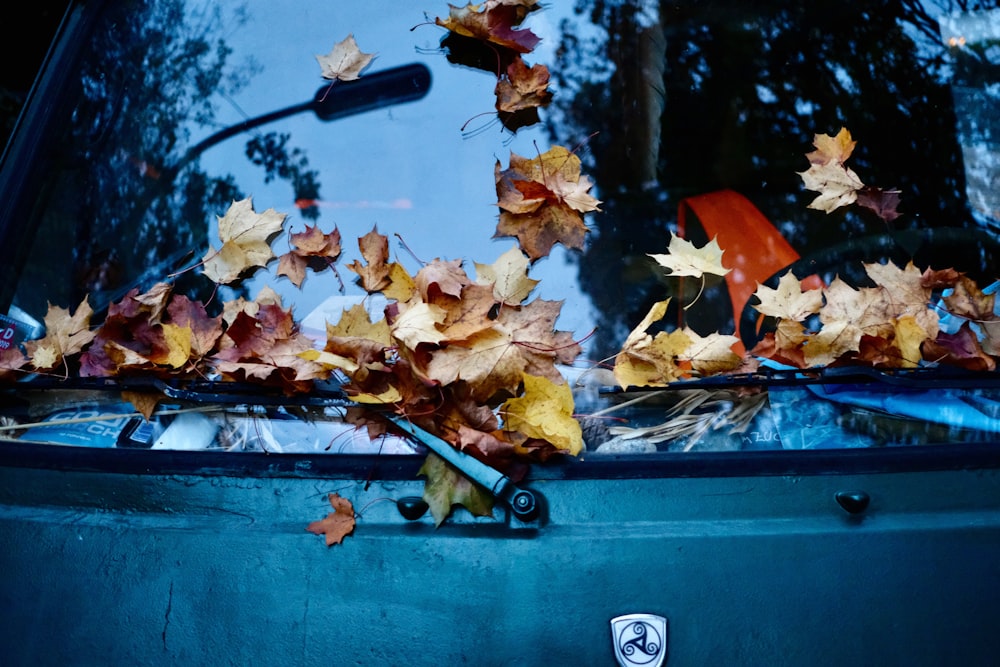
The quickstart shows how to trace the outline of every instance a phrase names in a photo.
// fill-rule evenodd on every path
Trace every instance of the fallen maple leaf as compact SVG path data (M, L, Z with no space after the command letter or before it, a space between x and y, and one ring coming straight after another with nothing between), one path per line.
M823 293L821 289L811 289L803 290L801 281L790 271L780 277L777 288L772 288L759 284L754 294L760 302L752 306L764 315L799 322L818 312L823 305Z
M371 62L375 55L361 52L352 33L343 40L335 45L329 54L322 56L315 56L320 65L323 78L331 80L350 81L358 79L361 73Z
M444 321L446 314L444 310L437 306L423 302L419 302L408 306L390 323L390 331L394 337L409 348L414 350L420 343L437 343L445 339L445 334L439 330L437 325Z
M891 222L900 216L897 207L899 206L901 193L899 190L885 190L869 186L858 189L856 203L860 206L870 209L886 222Z
M564 382L558 385L547 378L523 374L524 391L522 395L508 400L502 406L500 411L504 418L504 428L515 431L531 438L538 438L552 444L558 449L575 456L583 449L582 427L573 416L574 403L571 388Z
M320 271L332 266L341 253L341 238L339 230L335 229L328 234L324 234L319 227L307 226L304 232L290 234L291 251L280 256L277 275L286 275L296 287L300 287L305 277L305 271L307 267L315 271Z
M325 540L328 547L341 543L345 537L353 532L356 522L353 506L350 501L336 493L329 493L328 498L334 512L328 514L326 518L311 523L307 526L306 530L317 535L325 535Z
M426 478L423 494L423 499L428 505L437 527L450 515L454 505L463 506L475 516L491 516L493 509L493 497L490 492L472 481L436 454L430 453L417 474Z
M702 375L712 375L733 370L741 364L741 357L733 351L732 347L741 341L738 337L733 335L726 335L714 332L703 337L688 327L684 327L683 333L690 339L690 343L677 355L679 360L689 362L693 370Z
M659 332L655 337L645 332L652 324L662 319L671 299L667 299L654 304L640 323L627 337L620 351L616 356L613 372L617 381L622 388L648 386L661 386L682 377L683 371L677 362L679 357L692 343L691 338L681 330L675 330L671 332Z
M562 376L555 364L572 362L581 350L570 332L554 331L554 326L563 302L536 300L520 308L504 307L488 327L463 340L449 341L448 345L434 351L423 370L429 380L443 384L450 384L460 379L469 383L477 399L485 402L502 390L514 393L521 382L523 373L546 377L554 381L560 381Z
M856 202L858 191L865 186L855 172L844 165L856 145L846 128L842 128L835 137L824 134L816 134L813 141L816 150L806 155L810 162L810 168L804 172L798 172L806 188L821 193L807 207L830 213L837 208Z
M517 56L508 66L506 70L506 77L499 79L495 87L496 107L499 112L511 114L527 110L533 110L551 103L552 93L548 89L550 73L547 67L541 64L536 64L530 67L525 63L521 57Z
M536 8L534 2L488 2L482 5L470 3L463 7L449 4L449 15L447 19L435 18L436 24L465 37L470 37L521 53L527 53L534 49L540 40L530 29L514 29L528 12Z
M599 210L600 201L589 194L592 184L589 178L580 174L581 162L577 156L561 146L556 146L534 159L528 159L511 152L509 169L502 170L498 161L495 167L495 177L498 205L501 210L495 237L513 236L517 238L523 251L532 262L549 254L554 243L561 243L569 248L582 249L587 228L582 217L583 213Z
M270 242L280 232L286 216L270 208L259 214L254 212L251 197L232 203L225 216L218 218L218 231L222 246L217 250L210 250L203 259L203 273L216 283L227 284L235 281L246 271L252 268L265 266L274 256Z
M63 362L66 357L78 353L95 338L96 332L89 330L89 324L93 311L86 296L72 314L66 309L50 304L44 320L46 334L42 339L25 342L25 348L35 369L50 369Z
M539 282L527 276L529 261L522 251L516 248L512 248L500 256L492 265L475 263L476 273L476 282L483 285L492 286L494 295L499 303L509 305L518 305L532 292Z
M388 261L388 237L379 233L376 226L369 232L357 240L362 257L366 260L367 264L363 264L356 260L346 267L358 275L360 284L368 293L377 292L389 286L390 282L391 267Z
M701 248L671 232L671 236L667 254L649 254L657 263L671 271L671 275L680 276L703 277L706 273L724 276L732 270L722 265L723 250L718 245L717 238L714 238Z

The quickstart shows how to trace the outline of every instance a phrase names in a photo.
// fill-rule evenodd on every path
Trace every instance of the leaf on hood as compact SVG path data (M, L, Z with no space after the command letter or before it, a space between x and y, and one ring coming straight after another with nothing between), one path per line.
M428 505L437 527L450 515L454 505L463 506L475 516L491 516L493 509L493 496L489 491L473 482L450 464L434 453L430 453L417 474L426 477L423 498Z
M310 523L305 530L317 535L324 535L326 544L329 548L335 544L341 544L344 538L352 533L356 524L355 515L352 502L336 493L329 493L328 499L334 511L328 514L326 518Z

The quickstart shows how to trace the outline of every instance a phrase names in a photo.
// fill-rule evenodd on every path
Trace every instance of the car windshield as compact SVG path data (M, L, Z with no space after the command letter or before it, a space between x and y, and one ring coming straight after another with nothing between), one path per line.
M421 446L352 415L353 404L403 417L488 460L498 448L544 460L553 453L860 447L988 440L1000 427L991 380L965 377L994 370L1000 347L994 300L1000 219L1000 11L991 3L918 0L899 2L708 2L491 0L480 5L302 0L244 4L178 0L111 2L66 29L82 41L59 87L39 85L1 166L12 174L30 157L37 166L18 176L17 202L7 208L0 306L6 331L3 371L22 385L8 404L7 436L63 444L316 452L345 451L419 452ZM48 105L45 137L29 152L31 111ZM86 380L57 398L48 390L71 374ZM136 383L124 397L101 382ZM287 399L260 405L265 388ZM560 423L567 415L581 427L582 438ZM145 407L136 395L165 394Z

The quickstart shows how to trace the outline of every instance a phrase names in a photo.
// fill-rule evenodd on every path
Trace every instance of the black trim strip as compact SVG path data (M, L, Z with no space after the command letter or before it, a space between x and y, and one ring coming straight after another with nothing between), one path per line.
M526 480L599 480L806 475L830 475L957 470L1000 469L1000 442L863 449L646 454L636 455L585 455L580 458L565 458L533 465ZM0 442L0 467L58 470L68 472L103 472L117 474L218 476L250 478L332 478L382 480L414 479L424 459L423 455L283 454L89 448L57 445L41 445L10 441Z

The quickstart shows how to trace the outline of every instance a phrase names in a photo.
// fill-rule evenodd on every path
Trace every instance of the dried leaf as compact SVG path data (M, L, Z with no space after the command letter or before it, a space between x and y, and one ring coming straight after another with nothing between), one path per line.
M437 527L450 515L454 505L463 506L475 516L491 516L493 508L493 497L491 493L471 480L436 454L430 453L417 474L426 477L423 498L428 505Z
M328 514L326 518L311 523L307 526L306 530L317 535L325 535L325 540L328 547L341 543L345 537L353 532L356 522L352 503L336 493L329 493L328 498L334 512Z
M270 245L271 241L281 230L285 217L271 208L260 214L254 212L251 198L233 202L224 217L218 218L219 236L223 246L218 250L210 250L203 259L203 272L209 278L218 284L228 284L233 282L250 269L265 266L274 256Z
M701 248L697 248L693 243L682 238L672 232L667 254L649 254L657 263L671 271L670 275L681 276L703 277L707 273L724 276L732 270L722 266L723 251L719 246L715 237Z
M578 454L583 448L582 428L573 415L574 403L571 389L565 382L558 384L546 378L523 374L524 394L508 400L501 407L505 429L519 432L526 436L543 440L572 455Z
M343 40L335 45L329 54L323 56L317 55L316 58L320 65L323 78L331 80L350 81L358 79L361 73L371 62L375 55L361 52L352 33Z

